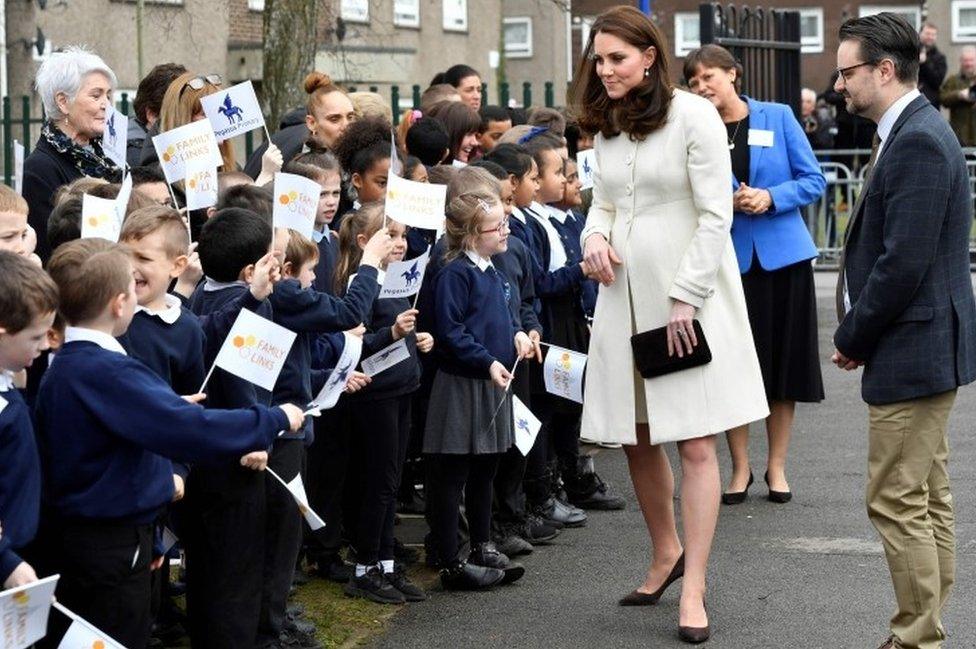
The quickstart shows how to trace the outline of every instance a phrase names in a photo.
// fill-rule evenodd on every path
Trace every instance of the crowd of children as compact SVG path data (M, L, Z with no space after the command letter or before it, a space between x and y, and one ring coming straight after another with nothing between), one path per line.
M83 194L115 198L121 185L84 177L59 189L44 233L28 227L28 204L12 190L0 186L0 481L0 580L6 589L59 573L58 600L130 648L160 644L169 625L181 623L195 648L315 647L314 630L287 601L297 571L345 583L345 594L391 604L424 601L428 596L404 571L418 553L394 538L398 510L424 514L429 525L425 556L447 590L489 588L521 579L527 569L512 559L587 521L585 509L620 509L624 504L596 474L591 457L579 451L580 404L546 392L540 368L550 344L585 353L597 290L580 250L583 199L574 160L579 136L556 111L480 106L480 77L468 66L455 66L437 77L418 109L403 114L391 160L393 126L383 114L355 114L344 91L319 72L308 75L306 120L281 130L241 171L224 167L214 208L181 211L181 186L168 187L156 164L130 169L134 186L118 243L80 236ZM270 392L213 364L240 311L249 310L298 335ZM411 180L448 185L443 232L410 228L390 219L384 207L387 180L392 172ZM268 161L321 187L312 238L273 226L271 189L251 179L268 177ZM352 372L340 402L314 419L302 414L335 368L348 333L361 338L364 358L403 340L406 358L374 376ZM431 258L416 298L379 298L388 264L428 252ZM544 424L527 458L513 444L512 394L529 406ZM327 523L316 533L304 526L296 501L265 469L288 481L300 475L308 487L309 504ZM185 619L170 603L177 582L185 582ZM52 614L50 640L55 647L67 622ZM42 266L30 237L42 237L51 251ZM170 557L185 559L177 581L169 573ZM163 544L164 530L180 539L174 550ZM173 85L204 78L183 72Z

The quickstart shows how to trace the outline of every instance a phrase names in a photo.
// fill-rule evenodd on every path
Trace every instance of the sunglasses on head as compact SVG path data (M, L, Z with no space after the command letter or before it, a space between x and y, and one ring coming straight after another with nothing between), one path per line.
M218 74L207 74L209 75L196 76L186 81L181 89L180 94L181 96L187 87L197 90L202 90L208 83L215 86L218 86L222 84L222 77Z

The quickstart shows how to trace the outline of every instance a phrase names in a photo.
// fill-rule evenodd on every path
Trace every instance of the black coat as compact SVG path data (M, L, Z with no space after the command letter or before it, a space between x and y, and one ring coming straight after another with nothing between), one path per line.
M23 195L29 206L29 223L37 233L37 245L36 252L45 263L51 253L47 240L48 220L53 207L53 197L58 188L80 178L82 174L67 155L59 152L42 136L37 142L33 150L24 162L23 183Z
M947 73L947 61L945 55L935 47L928 51L925 62L920 64L919 75L919 90L926 96L936 109L941 108L940 95L940 89Z
M865 361L861 396L869 404L878 405L935 395L976 380L976 308L970 274L969 235L974 215L965 159L957 139L947 122L922 95L910 103L899 117L885 141L859 210L851 217L845 247L845 270L851 305L834 336L835 347L848 358Z
M283 165L288 163L300 154L311 132L305 125L306 109L293 109L282 118L278 131L270 138L282 153ZM248 159L244 168L245 173L256 179L261 172L262 156L268 147L266 141L254 151Z

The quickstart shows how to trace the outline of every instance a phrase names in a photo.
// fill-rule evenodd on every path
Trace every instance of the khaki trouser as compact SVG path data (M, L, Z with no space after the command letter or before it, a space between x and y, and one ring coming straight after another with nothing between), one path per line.
M945 634L940 615L954 582L955 554L954 519L947 467L948 454L947 421L957 392L953 390L938 395L880 406L870 406L869 455L867 507L870 520L881 536L897 600L897 612L891 620L891 631L898 647L924 649L941 647Z

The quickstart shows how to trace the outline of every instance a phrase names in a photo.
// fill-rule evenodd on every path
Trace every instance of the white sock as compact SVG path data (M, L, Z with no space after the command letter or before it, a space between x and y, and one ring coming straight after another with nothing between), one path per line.
M394 560L381 560L380 562L382 569L385 574L389 574L394 572Z
M370 566L365 565L357 563L355 567L355 577L361 577L365 575L367 570Z

